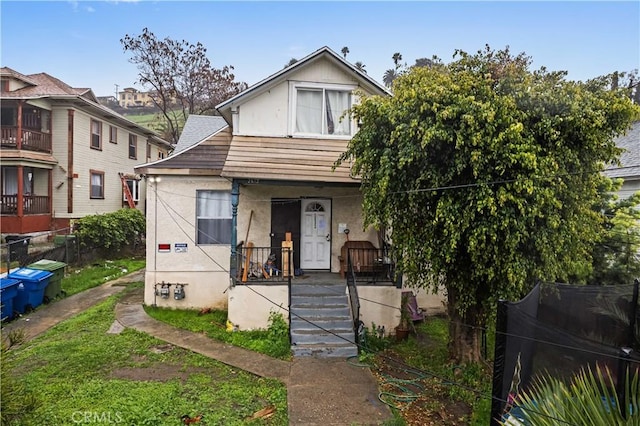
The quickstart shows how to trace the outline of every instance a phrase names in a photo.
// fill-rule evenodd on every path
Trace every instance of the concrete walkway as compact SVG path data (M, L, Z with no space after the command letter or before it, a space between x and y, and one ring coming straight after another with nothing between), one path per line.
M389 408L379 401L376 381L369 369L352 365L344 359L295 358L292 362L275 359L262 354L229 345L210 339L201 334L178 329L149 317L143 309L142 290L128 293L116 306L116 319L122 326L135 329L177 346L182 347L260 376L279 380L286 384L288 393L288 412L290 425L312 426L317 425L378 425L392 418ZM3 339L11 329L23 328L27 339L31 339L58 323L123 290L129 282L144 281L144 271L139 271L119 279L39 308L35 312L14 321L3 328Z

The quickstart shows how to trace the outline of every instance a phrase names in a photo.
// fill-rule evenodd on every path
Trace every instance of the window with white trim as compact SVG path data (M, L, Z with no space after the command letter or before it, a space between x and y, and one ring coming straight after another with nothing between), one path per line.
M292 135L314 135L347 137L352 135L352 124L349 115L344 113L351 108L352 87L344 85L336 85L326 86L309 83L307 84L293 84L292 89L293 98L292 117Z
M197 245L210 245L231 244L232 218L231 194L229 191L209 190L196 190L196 197Z
M112 125L110 125L109 128L109 142L112 143L116 144L117 142L117 127Z
M140 198L140 181L136 179L127 179L126 182L127 185L131 194L132 194L132 198L134 202L138 202ZM123 202L127 202L126 194L124 192L123 195Z

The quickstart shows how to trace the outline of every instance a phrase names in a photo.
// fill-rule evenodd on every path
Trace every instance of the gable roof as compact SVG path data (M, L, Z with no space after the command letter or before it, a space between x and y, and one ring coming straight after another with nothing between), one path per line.
M231 140L231 130L223 118L218 116L211 116L189 115L177 145L172 154L166 158L134 167L137 173L180 174L191 174L220 176L228 153Z
M631 130L630 128L625 135L620 136L615 139L616 145L624 150L620 157L621 167L613 166L613 170L606 171L605 174L611 178L640 178L640 121L637 121L632 124Z
M231 108L266 91L285 80L290 74L303 68L323 58L327 58L344 70L350 73L354 74L359 84L372 93L377 93L381 95L391 95L391 92L385 87L347 61L341 56L326 46L324 46L314 52L291 65L277 72L248 88L242 92L216 106L216 108L230 125L231 123Z
M54 100L58 104L83 109L103 118L113 120L122 126L145 135L155 144L168 148L172 145L155 132L130 120L107 107L100 104L90 88L75 88L44 72L25 76L8 67L1 67L0 76L18 79L29 85L12 91L1 91L0 100L23 100L48 99Z

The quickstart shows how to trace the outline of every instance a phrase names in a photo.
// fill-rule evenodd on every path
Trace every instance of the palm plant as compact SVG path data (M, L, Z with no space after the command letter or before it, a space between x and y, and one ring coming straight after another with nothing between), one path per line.
M583 369L568 384L550 375L538 377L529 391L522 391L515 401L520 415L515 415L516 409L511 411L512 418L500 423L506 425L521 424L519 425L553 426L561 424L609 426L640 425L640 394L638 369L630 376L628 370L625 379L625 400L621 403L615 391L614 381L608 370L596 366L595 375L591 368Z
M366 68L365 70L366 66L363 62L360 61L357 61L354 65L358 70L364 73L367 73Z
M341 53L343 54L344 59L346 59L347 55L349 52L349 48L346 46L341 49Z

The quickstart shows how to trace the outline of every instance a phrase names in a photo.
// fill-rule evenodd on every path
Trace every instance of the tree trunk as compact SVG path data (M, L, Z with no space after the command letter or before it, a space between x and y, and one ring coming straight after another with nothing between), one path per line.
M456 307L457 298L455 291L448 291L448 313L450 322L449 325L449 343L448 345L450 358L459 364L476 363L482 361L481 343L482 329L479 319L482 318L482 313L477 305L472 306L467 309L464 315L460 315Z

